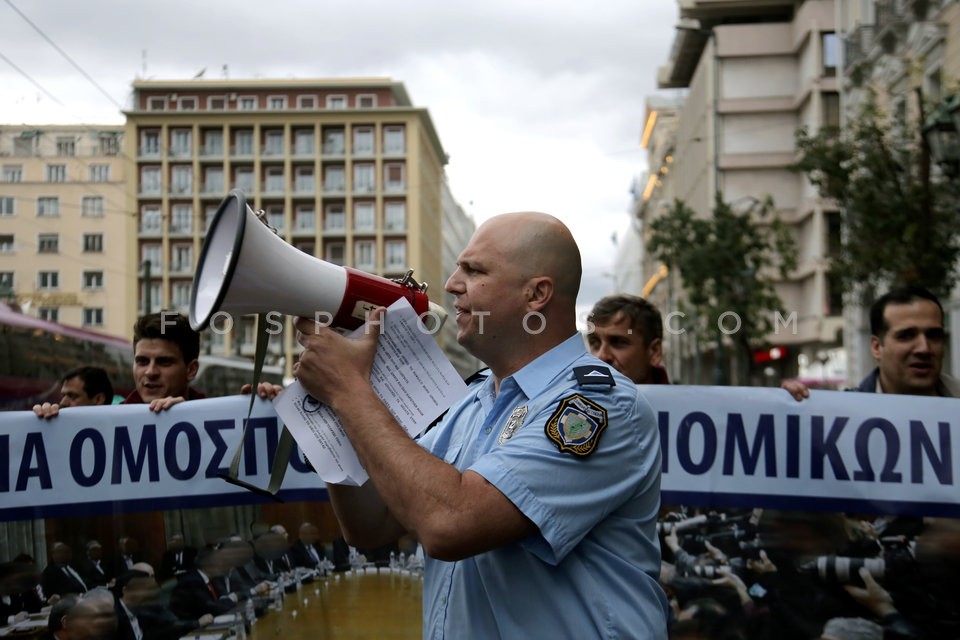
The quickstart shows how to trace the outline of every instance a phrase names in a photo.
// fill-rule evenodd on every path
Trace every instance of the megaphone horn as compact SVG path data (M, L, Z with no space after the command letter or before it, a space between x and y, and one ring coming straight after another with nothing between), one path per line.
M378 306L387 306L404 296L430 330L439 329L448 314L441 306L430 302L426 293L427 285L416 283L410 270L402 279L392 280L347 267L336 265L307 254L289 244L272 230L263 218L250 208L240 190L232 190L221 203L213 218L201 252L192 288L189 315L190 325L197 331L205 329L217 313L242 315L273 312L313 318L319 313L328 314L333 326L350 330L362 325L368 312Z

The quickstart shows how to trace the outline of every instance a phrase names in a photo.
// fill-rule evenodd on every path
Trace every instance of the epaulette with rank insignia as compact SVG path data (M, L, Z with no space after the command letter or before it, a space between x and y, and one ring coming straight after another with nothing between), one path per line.
M583 457L590 455L596 448L601 434L607 425L607 412L605 408L580 394L572 394L561 399L558 407L546 422L544 429L546 434L557 446L560 451ZM609 368L601 365L586 365L574 367L573 371L580 387L615 387L615 380Z

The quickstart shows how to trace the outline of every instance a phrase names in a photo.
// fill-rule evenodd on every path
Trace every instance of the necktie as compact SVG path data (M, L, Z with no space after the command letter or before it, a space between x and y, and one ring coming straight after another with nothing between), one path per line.
M177 552L176 557L176 563L177 567L183 566L182 565L182 552Z
M82 592L87 592L87 587L81 577L69 565L65 565L64 570L65 574L74 579L80 586Z
M94 565L96 570L102 575L104 575L104 572L101 566L100 561L95 561Z
M308 545L308 550L311 557L314 563L317 565L321 562L315 549L312 545Z
M214 599L218 599L218 595L213 583L208 581L207 584L209 590Z

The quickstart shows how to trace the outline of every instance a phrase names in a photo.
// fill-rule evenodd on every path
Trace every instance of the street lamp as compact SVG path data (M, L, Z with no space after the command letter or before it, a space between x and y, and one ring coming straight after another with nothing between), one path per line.
M939 105L935 111L928 117L922 128L922 132L929 146L932 159L940 166L945 175L953 178L960 175L960 92L949 97Z

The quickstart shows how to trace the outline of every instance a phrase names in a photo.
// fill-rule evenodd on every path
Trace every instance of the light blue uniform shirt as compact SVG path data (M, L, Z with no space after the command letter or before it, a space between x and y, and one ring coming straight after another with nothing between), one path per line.
M668 604L659 583L660 551L655 526L660 500L660 445L653 410L631 381L588 354L578 333L502 381L496 396L491 376L473 384L466 398L452 407L443 422L420 438L421 446L463 471L469 469L482 475L539 527L539 533L515 543L456 562L426 558L423 601L423 638L568 638L572 639L621 638L665 639ZM601 431L595 451L585 456L561 451L544 429L563 399L577 393L607 411L606 428ZM579 385L573 370L582 365L597 365L612 372L616 385ZM528 407L523 423L507 440L500 437L516 408Z

